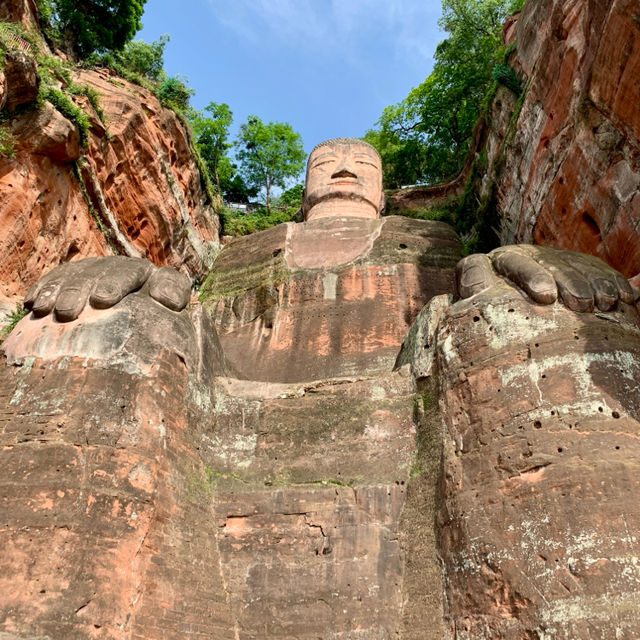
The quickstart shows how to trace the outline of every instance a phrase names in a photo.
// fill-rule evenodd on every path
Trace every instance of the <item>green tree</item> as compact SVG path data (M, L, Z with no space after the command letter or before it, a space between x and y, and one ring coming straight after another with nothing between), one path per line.
M304 184L299 183L282 192L278 198L278 205L290 211L292 217L301 209L304 191Z
M201 111L192 110L188 117L193 128L195 142L210 179L227 202L248 203L250 197L255 197L259 189L248 187L228 153L232 145L229 141L229 128L232 122L232 113L227 103L219 103L211 102Z
M193 114L191 121L195 136L196 144L213 182L221 191L221 183L231 180L235 169L228 156L227 152L231 145L228 140L230 126L232 122L232 113L227 103L219 103L211 102L205 107L204 112L198 111Z
M221 188L224 199L228 202L241 203L249 203L250 199L256 197L259 192L259 188L249 187L240 174L236 173L237 168L235 164L232 164L232 173L230 178L221 181Z
M372 129L366 132L364 139L379 150L383 165L383 182L385 188L393 188L406 185L410 185L424 181L430 172L427 166L427 158L431 150L427 150L421 136L408 134L398 123L401 117L399 111L400 107L396 105L386 107L378 122L380 125L380 129Z
M188 111L190 107L190 98L195 93L193 89L187 86L185 79L179 75L167 77L159 84L156 94L158 98L163 105L176 111L184 113Z
M265 204L269 215L271 211L270 193L274 186L285 188L289 179L294 178L302 172L306 156L300 136L288 123L276 122L263 123L259 117L251 115L241 127L236 141L237 155L240 162L240 172L249 187L264 188L266 196Z
M367 132L365 138L377 147L383 159L387 187L436 181L453 175L462 168L469 148L474 126L481 112L482 105L492 82L492 69L505 57L501 42L502 24L506 17L522 6L524 0L443 0L443 14L439 24L449 36L437 46L433 71L421 84L411 90L407 97L399 103L386 108L377 123L377 128Z
M52 26L58 33L65 48L82 59L95 52L102 52L121 49L130 40L141 27L141 18L146 0L50 0Z
M117 61L130 71L140 75L150 80L159 81L163 77L164 51L165 45L169 40L169 36L163 33L158 40L148 43L143 40L139 39L128 42L124 47L122 51L117 53Z

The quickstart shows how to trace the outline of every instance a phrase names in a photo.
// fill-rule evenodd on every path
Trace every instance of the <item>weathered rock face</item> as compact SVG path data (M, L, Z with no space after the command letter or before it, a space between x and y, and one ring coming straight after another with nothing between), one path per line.
M226 356L239 375L251 379L287 382L372 373L391 370L406 330L422 306L434 295L454 290L454 265L459 258L460 245L452 229L443 223L420 221L397 217L379 219L335 218L319 219L299 225L289 223L233 242L221 252L203 289L205 304L214 314Z
M409 377L390 373L372 379L292 385L228 381L216 396L217 429L203 443L202 454L214 475L216 524L222 567L240 638L394 638L404 631L404 638L441 638L442 598L440 571L434 543L434 484L424 489L431 499L406 493L415 454L416 430L438 429L436 423L417 424L413 383ZM434 635L411 627L415 616L429 619ZM414 563L421 570L405 578L407 563ZM402 511L409 503L414 509L410 517ZM423 545L414 545L421 535Z
M174 113L162 107L151 93L104 70L80 72L76 82L88 85L98 92L106 120L103 124L85 97L76 98L91 118L90 145L84 153L80 148L77 128L46 101L40 109L22 111L9 122L16 142L15 158L0 157L0 222L3 232L0 244L0 293L8 297L21 295L29 284L61 261L111 253L146 257L160 265L171 265L192 275L201 274L209 267L219 246L217 217L201 186L199 172L191 154L187 132ZM12 107L19 92L11 90L11 86L33 86L23 75L21 84L17 75L7 86L7 105Z
M544 0L526 3L516 25L508 31L516 36L517 52L511 62L523 73L526 83L526 94L515 123L515 135L505 135L504 127L494 132L489 155L490 173L497 170L497 175L487 180L487 190L495 188L496 205L502 219L501 243L532 242L562 247L598 255L631 278L640 272L640 245L637 220L640 215L640 113L637 107L639 97L637 80L640 73L640 38L637 3L633 0L581 3L565 0ZM515 102L498 95L497 102L504 115L495 114L493 120L508 120Z
M81 72L79 80L93 87L101 94L108 135L92 137L86 164L82 170L87 190L96 209L109 220L113 215L124 238L117 241L131 244L131 248L154 263L185 268L191 273L201 273L209 267L218 248L218 219L201 186L201 176L193 158L186 129L173 111L162 107L156 98L145 89L113 78L108 71ZM92 125L100 130L99 120Z
M6 585L8 596L0 607L0 630L56 637L171 638L321 638L442 638L442 579L435 544L435 491L439 462L440 423L431 399L417 402L409 371L372 374L380 365L368 363L356 378L286 384L229 378L224 356L204 313L171 313L142 292L131 295L109 311L86 309L78 320L63 325L50 318L24 318L3 346L10 365L3 367L1 387L8 398L2 434L7 463L1 475L7 497L3 504L4 574L22 576ZM65 388L74 399L67 400L54 390ZM26 556L36 560L25 574Z
M3 106L10 111L17 107L30 102L36 99L38 92L39 80L37 74L37 66L34 58L29 54L19 50L14 50L6 52L3 67L3 73L5 80L6 87L5 92L5 102Z
M26 27L31 27L37 24L37 19L38 11L34 0L4 0L0 6L0 20L11 22L20 22Z
M356 375L348 376L329 360L317 359L310 344L297 351L304 365L263 368L251 349L244 350L254 369L243 380L229 375L242 361L217 330L203 307L172 313L140 289L109 310L85 309L77 320L61 324L50 317L25 317L4 344L7 363L0 371L0 388L6 403L1 429L2 549L0 560L6 596L0 604L0 629L17 637L153 639L211 637L241 640L400 638L405 640L563 638L631 637L638 625L635 532L640 524L636 513L640 355L640 316L630 306L606 313L576 314L559 305L535 307L514 288L504 283L452 306L450 295L438 295L418 314L392 372L384 340L361 361ZM253 236L262 242L232 245L219 255L223 265L234 265L240 247L246 261L240 289L212 309L225 316L231 297L264 306L263 288L280 272L279 287L308 282L304 298L330 318L348 300L327 295L319 275L340 274L365 260L377 261L378 273L366 270L362 288L387 309L383 316L364 303L344 316L345 332L380 325L397 312L379 275L405 250L420 255L416 268L440 253L425 241L449 237L443 225L388 219L379 222L360 218L353 226L326 219ZM314 328L303 315L287 315L286 302L271 300L271 330L293 323L292 336L313 330L320 345L330 341L331 324ZM424 234L416 244L398 245L405 223ZM268 262L283 254L288 276Z
M608 314L576 314L559 305L540 307L526 302L521 295L503 285L452 306L439 326L437 351L441 383L440 402L447 427L444 443L443 500L438 522L445 579L448 626L453 637L461 639L586 638L635 637L640 619L636 604L639 585L636 535L640 521L634 498L638 491L640 452L638 445L640 397L636 383L640 372L640 335L637 312L631 308Z
M199 339L186 313L173 313L146 297L132 295L112 311L89 312L67 333L48 318L23 322L17 333L30 330L42 339L31 344L41 357L27 358L20 367L1 367L4 408L0 430L2 465L2 531L0 628L19 637L82 638L172 638L199 637L234 638L233 627L215 539L211 535L213 515L208 493L199 491L206 473L198 454L200 428L194 421L199 374L210 380L225 369L211 348L207 363L197 360ZM59 392L63 387L69 395L63 399Z
M81 152L78 130L75 125L63 116L51 103L45 102L40 109L30 111L15 124L13 132L20 141L20 147L30 153L48 157L54 164L62 165L70 163L80 158Z

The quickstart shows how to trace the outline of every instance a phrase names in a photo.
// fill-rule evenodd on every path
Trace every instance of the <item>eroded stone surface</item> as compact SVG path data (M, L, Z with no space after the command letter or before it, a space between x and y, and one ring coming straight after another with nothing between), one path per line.
M192 348L199 342L191 322L146 297L133 295L97 319L86 316L64 326L68 331L66 340L51 340L52 318L24 319L16 331L28 331L27 327L44 339L35 355L20 354L19 366L3 366L0 374L4 409L0 423L0 455L2 467L2 530L0 628L21 638L173 638L198 637L235 638L217 547L209 526L213 516L209 493L201 491L207 475L199 455L199 423L193 417L201 415L207 396L198 386L198 376L209 378L224 371L222 364L194 362L184 348ZM104 340L112 323L118 324L109 345ZM131 326L144 330L132 336Z
M442 385L440 401L446 424L443 507L439 517L440 543L445 572L448 625L454 638L575 638L634 637L638 622L637 532L640 516L631 497L638 491L638 412L640 404L637 381L640 370L640 336L637 313L631 307L605 314L576 314L559 305L534 306L503 285L454 305L438 331L438 355Z
M79 84L87 84L97 91L105 119L104 125L84 95L75 97L91 119L90 146L75 170L72 163L79 155L77 129L47 102L38 110L27 110L8 122L16 140L15 158L0 158L0 223L4 231L0 243L0 291L6 296L17 298L38 277L61 262L89 256L98 256L114 253L147 258L158 265L171 265L192 275L204 273L218 248L218 220L201 187L200 175L191 154L187 133L173 112L162 107L154 96L143 88L111 75L107 70L82 71L75 80ZM33 87L32 100L38 84L29 83L23 72L15 74L20 87ZM11 79L6 68L8 104L11 100ZM35 79L35 64L29 54L19 54L31 61ZM89 210L86 198L90 200L93 213Z
M56 163L63 164L72 162L80 157L80 148L78 131L74 124L68 120L49 102L44 102L40 109L28 112L14 127L14 134L24 148L31 153L46 156Z
M38 93L39 81L36 70L37 66L35 60L31 55L19 50L11 50L6 53L3 65L3 69L6 81L6 94L5 109L12 110L19 106L34 101Z
M214 486L216 520L222 565L241 638L395 638L401 629L404 615L422 595L403 588L405 563L410 559L427 571L431 611L422 611L436 630L441 619L441 594L439 568L434 547L416 550L407 543L407 536L417 528L433 536L434 508L424 508L409 522L400 520L415 455L416 429L438 429L437 424L416 425L414 389L410 378L397 373L368 380L321 382L311 385L277 385L261 389L262 400L248 392L248 385L224 382L216 396L217 429L203 440L202 455L207 462Z
M459 244L452 230L442 223L418 221L395 216L378 220L334 218L313 220L303 225L281 225L251 237L238 239L227 246L217 258L211 275L203 287L204 304L214 314L225 353L238 374L251 379L289 382L391 370L406 330L417 313L432 296L454 290L453 268L458 258Z
M495 188L498 209L503 219L501 243L532 242L596 254L630 278L640 272L640 247L636 221L640 213L640 127L637 84L640 60L640 38L637 22L637 4L632 0L616 0L612 2L576 3L569 0L545 0L526 3L515 27L517 54L511 61L525 75L526 95L510 131L499 123L508 122L516 102L504 91L495 99L487 148L489 164L496 160L497 180L487 180L487 192Z
M443 294L418 315L393 373L368 359L357 376L311 381L314 359L308 350L297 380L283 383L276 368L262 381L231 377L214 327L201 307L174 313L141 290L107 310L85 309L77 320L60 324L51 316L23 319L4 346L10 364L1 371L5 406L1 432L6 550L1 559L7 599L0 612L2 631L36 637L195 638L199 635L236 639L399 638L415 640L542 637L597 638L630 633L637 627L635 529L636 455L640 337L637 313L631 308L578 315L558 304L537 307L496 276L496 286L453 305ZM425 237L399 247L413 221L387 219L365 255L381 269L404 250L425 257L424 243L449 232L442 225L418 224ZM285 225L264 234L270 243L248 244L256 269L246 271L245 280L217 280L258 289L279 259L283 270L296 259ZM237 253L221 253L220 260L231 272L240 264ZM295 282L296 269L289 270L281 282ZM321 296L328 309L341 301Z
M416 456L415 442L422 437L439 441L440 423L416 404L414 383L406 371L359 379L291 384L259 383L223 377L227 369L213 329L202 313L172 312L141 291L106 310L85 309L77 320L59 324L52 315L24 318L4 346L11 366L4 365L0 382L6 405L1 426L3 501L3 592L7 595L0 608L0 629L28 637L199 638L393 638L416 617L428 618L432 636L406 634L405 638L441 637L442 606L439 565L434 543L435 481L423 487L410 479L434 474L439 465L422 466L429 456ZM413 505L410 519L403 517L404 504ZM405 581L405 565L417 568ZM414 545L416 533L430 544Z
M26 28L33 28L37 23L37 18L38 12L34 0L6 0L0 7L0 20L12 22L21 22Z

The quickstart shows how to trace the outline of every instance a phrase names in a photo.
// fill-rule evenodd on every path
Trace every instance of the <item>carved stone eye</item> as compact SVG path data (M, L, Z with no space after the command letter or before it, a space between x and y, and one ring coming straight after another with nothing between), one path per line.
M317 168L323 165L329 164L336 161L334 160L336 159L327 159L318 162L314 164L312 168Z

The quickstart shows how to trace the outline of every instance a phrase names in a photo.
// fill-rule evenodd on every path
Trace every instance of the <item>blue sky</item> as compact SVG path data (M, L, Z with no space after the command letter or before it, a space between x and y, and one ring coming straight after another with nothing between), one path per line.
M301 135L307 151L324 139L339 136L360 136L373 125L386 105L399 101L430 72L436 44L445 37L436 24L441 12L439 0L193 0L180 6L175 0L147 0L143 17L143 28L137 36L151 42L166 32L171 38L165 50L165 68L170 75L183 74L196 93L191 103L200 109L210 101L228 103L234 115L233 132L252 113L266 121L275 120L289 122Z

